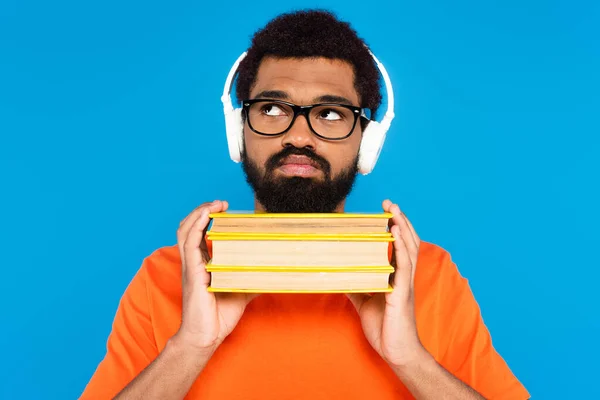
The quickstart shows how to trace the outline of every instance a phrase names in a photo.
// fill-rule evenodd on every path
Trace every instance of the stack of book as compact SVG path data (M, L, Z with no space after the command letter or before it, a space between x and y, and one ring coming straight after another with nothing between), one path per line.
M211 283L209 290L213 292L295 293L310 292L390 292L389 277L394 270L389 261L388 250L393 238L388 229L389 213L369 214L336 213L326 214L284 214L227 212L211 214L211 225L207 233L207 239L211 244L212 257L206 268L211 274Z

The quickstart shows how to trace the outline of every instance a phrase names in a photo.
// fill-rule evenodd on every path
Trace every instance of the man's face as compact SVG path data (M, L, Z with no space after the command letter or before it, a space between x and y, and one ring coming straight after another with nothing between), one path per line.
M251 130L246 119L244 126L244 138L243 169L260 205L266 212L328 212L341 211L344 200L351 191L357 172L358 151L362 134L358 120L351 135L346 139L333 141L320 138L312 132L304 116L298 116L289 131L277 136L262 136ZM264 58L258 70L256 80L250 94L250 98L282 100L300 105L328 102L323 100L333 96L345 99L349 105L359 106L359 98L354 86L354 73L350 64L339 60L317 59L286 59Z

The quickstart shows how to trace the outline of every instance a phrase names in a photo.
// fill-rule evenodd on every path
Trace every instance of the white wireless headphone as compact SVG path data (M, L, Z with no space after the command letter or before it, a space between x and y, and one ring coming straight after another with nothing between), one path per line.
M387 94L387 110L381 122L371 120L363 133L359 153L358 169L361 174L366 175L372 171L378 159L385 140L386 134L389 129L394 116L394 97L391 82L387 72L385 68L370 50L369 50L384 80ZM243 129L242 108L234 108L232 104L231 95L230 95L234 79L239 65L248 52L244 52L239 57L234 64L228 74L221 99L224 109L227 140L229 152L231 159L236 162L241 162L241 154L243 147Z

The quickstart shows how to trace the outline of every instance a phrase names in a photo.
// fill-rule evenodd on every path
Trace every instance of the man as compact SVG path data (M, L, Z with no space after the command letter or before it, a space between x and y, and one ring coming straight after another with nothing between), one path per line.
M443 249L420 240L410 222L395 203L385 199L382 210L392 212L394 291L386 294L326 294L284 295L214 294L206 291L211 279L205 268L210 252L204 237L210 213L226 211L229 203L219 200L199 206L182 221L177 233L178 245L160 249L147 258L127 289L117 311L106 354L81 397L85 399L257 399L329 399L333 398L420 399L527 399L529 395L493 347L477 305L466 282ZM308 11L281 15L256 34L247 55L238 68L237 96L244 105L243 169L255 195L255 210L273 212L342 212L358 170L359 148L364 130L368 123L366 109L377 110L381 100L377 68L370 54L351 27L325 12ZM295 105L310 105L325 103L301 114Z

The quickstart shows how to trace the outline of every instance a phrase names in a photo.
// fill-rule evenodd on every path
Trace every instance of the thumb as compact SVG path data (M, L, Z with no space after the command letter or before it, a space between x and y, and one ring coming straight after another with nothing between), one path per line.
M359 312L363 305L371 296L367 294L361 293L346 293L346 295L355 308L357 312Z
M246 306L248 304L252 301L252 300L260 295L260 293L249 293L245 295Z

